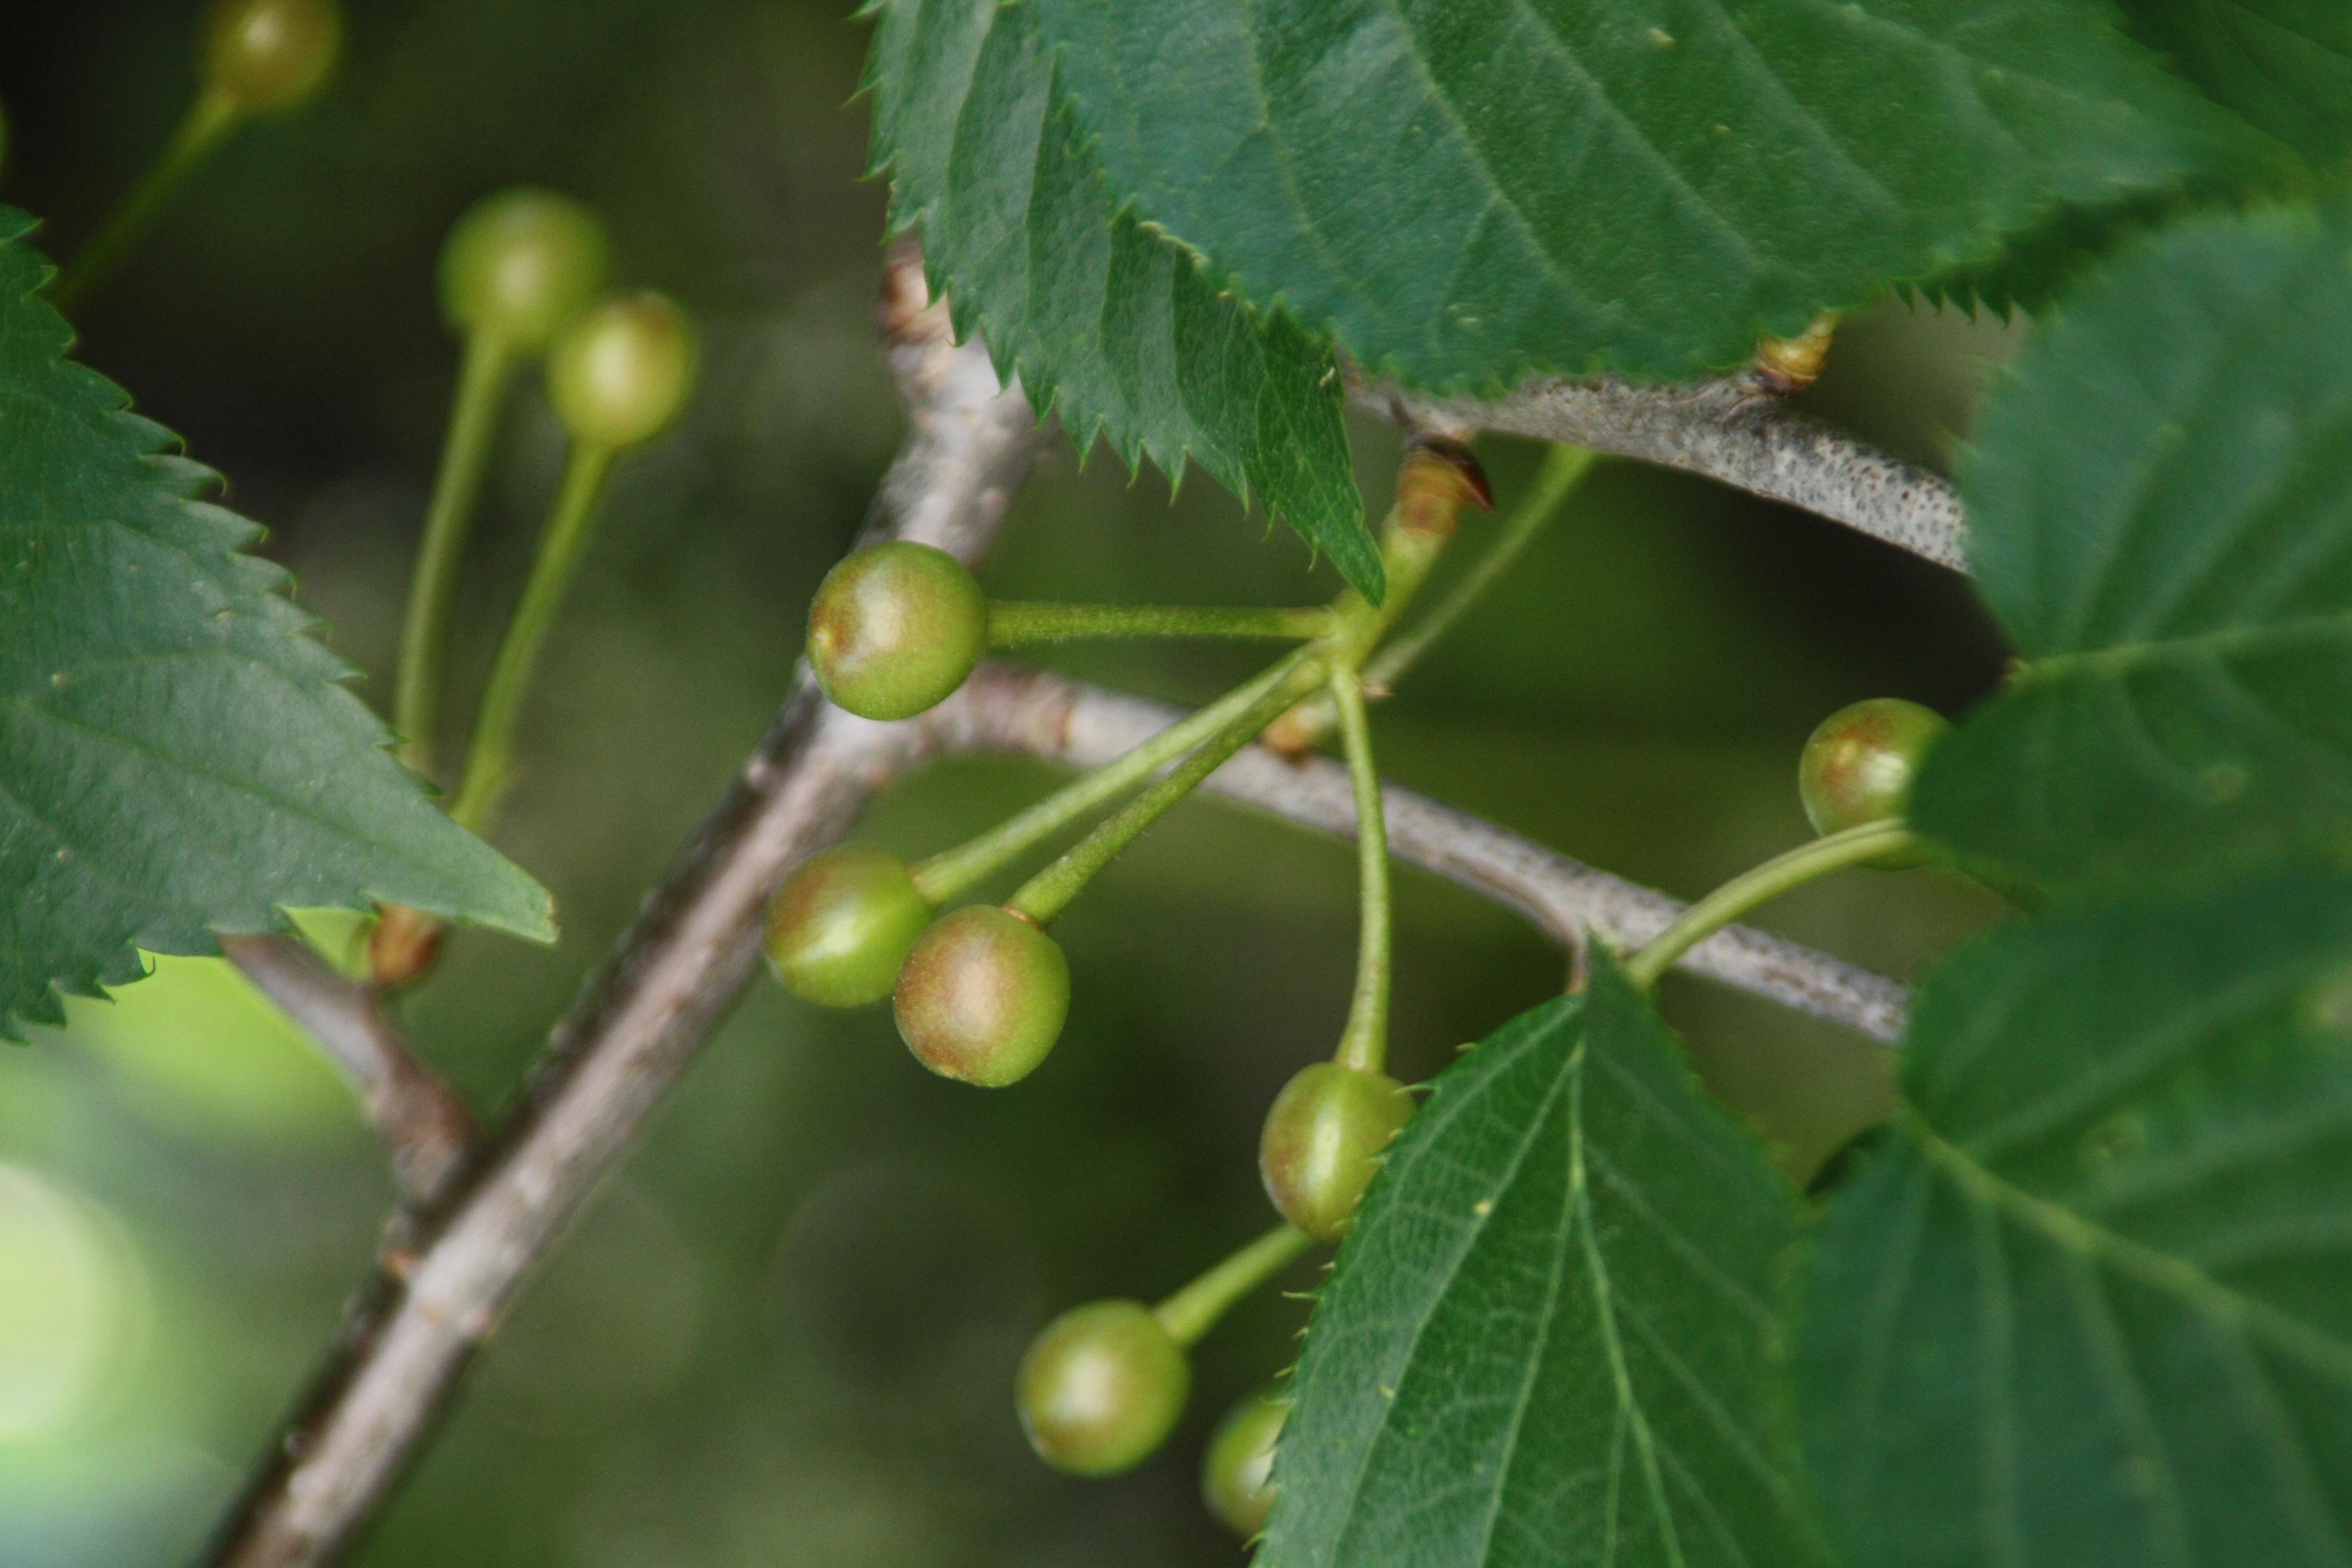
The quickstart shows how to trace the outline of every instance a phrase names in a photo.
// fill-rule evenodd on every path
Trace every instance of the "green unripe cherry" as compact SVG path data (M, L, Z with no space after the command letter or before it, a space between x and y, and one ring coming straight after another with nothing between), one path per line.
M934 916L934 908L917 889L906 859L888 851L865 846L844 846L814 857L791 874L770 908L765 938L766 954L785 985L802 999L825 1006L856 1007L890 996L904 962Z
M923 712L952 694L969 676L987 646L987 603L978 581L952 554L928 545L898 540L858 550L837 563L823 581L811 608L807 649L819 685L835 704L855 714L875 720L899 720Z
M335 0L212 0L200 23L199 44L205 92L244 112L263 111L297 105L315 93L333 68L341 49L341 17Z
M1924 706L1900 699L1874 699L1854 703L1833 713L1816 728L1803 748L1799 769L1800 793L1806 814L1818 833L1826 834L1906 816L1910 790L1929 748L1949 727L1948 721Z
M1349 1068L1336 1062L1319 1062L1301 1070L1286 1085L1268 1113L1261 1138L1260 1166L1265 1186L1276 1209L1292 1224L1324 1243L1339 1241L1351 1225L1359 1203L1379 1167L1380 1155L1413 1112L1415 1101L1399 1082L1384 1074Z
M1220 1422L1204 1453L1202 1478L1202 1497L1210 1511L1245 1540L1264 1531L1274 1502L1271 1472L1276 1445L1290 1407L1269 1388L1243 1397Z
M894 1014L901 1037L922 1063L940 1075L986 1087L1009 1086L1034 1069L1050 1052L1066 1022L1070 994L1069 965L1058 943L1030 921L1001 907L979 905L961 909L934 922L916 943L899 973L894 994Z
M577 442L615 450L647 440L674 420L692 387L698 350L691 324L677 304L658 293L642 292L610 299L572 321L552 342L547 372L549 396L555 412Z
M452 227L440 258L439 280L442 307L450 324L465 331L492 334L517 349L535 353L545 349L562 327L580 313L603 287L609 266L609 248L603 225L590 207L572 198L542 188L519 187L487 195L468 208Z
M1110 1476L1133 1468L1161 1446L1181 1415L1189 1394L1191 1373L1186 1356L1150 1309L1138 1301L1108 1300L1080 1306L1054 1320L1033 1342L1016 1374L1016 1403L1024 1430L1039 1457L1058 1469L1091 1477Z

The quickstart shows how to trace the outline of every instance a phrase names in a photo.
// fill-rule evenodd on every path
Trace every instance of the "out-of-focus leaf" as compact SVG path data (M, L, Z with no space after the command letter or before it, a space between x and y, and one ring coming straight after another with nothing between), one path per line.
M0 1036L25 1021L60 1022L59 990L86 995L141 975L136 948L190 954L214 951L212 934L282 929L284 909L397 902L545 940L553 936L549 897L535 882L442 815L385 749L391 737L342 685L350 671L308 633L311 623L283 595L280 570L241 551L260 531L226 510L194 500L216 477L169 451L169 433L129 413L121 390L65 357L69 331L37 293L47 266L26 239L31 219L0 207Z
M2125 9L2142 36L2169 53L2184 73L2218 100L2324 167L2338 168L2352 153L2352 8L2336 0L2123 0Z
M1834 1205L1818 1237L1799 1352L1808 1450L1819 1490L1856 1568L2333 1568L2352 1553L2352 879L2306 873L2242 888L2189 907L2100 910L2009 930L1947 965L1924 988L1903 1060L1909 1110Z
M2352 844L2352 205L2319 214L2292 210L2192 223L2139 248L2031 344L1980 427L1979 450L1965 477L1973 568L2024 660L2009 688L1941 742L1927 762L1912 804L1916 824L1984 869L2062 889L2175 879L2185 882Z

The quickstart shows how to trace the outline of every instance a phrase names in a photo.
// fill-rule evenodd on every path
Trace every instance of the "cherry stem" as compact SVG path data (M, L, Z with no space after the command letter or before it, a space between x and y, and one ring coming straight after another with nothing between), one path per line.
M1830 873L1903 852L1916 842L1904 820L1890 818L1827 835L1786 852L1731 879L1693 905L1626 962L1626 973L1639 988L1649 989L1681 957L1719 930L1764 903Z
M1154 1315L1179 1348L1191 1348L1234 1305L1264 1284L1312 1245L1309 1236L1286 1223L1268 1232L1224 1259L1153 1308Z
M1024 602L995 602L988 607L988 645L999 648L1051 641L1104 637L1181 637L1307 640L1328 635L1337 623L1334 612L1328 607L1278 608L1070 605Z
M1561 504L1579 486L1597 458L1585 448L1556 444L1551 447L1531 488L1487 550L1423 617L1401 635L1382 643L1363 666L1365 685L1375 689L1389 689L1454 626L1553 519ZM1337 714L1327 697L1318 696L1301 706L1289 721L1286 742L1298 751L1320 742L1334 727Z
M469 831L482 832L511 773L515 727L540 655L584 552L596 501L615 454L613 448L582 443L574 447L521 598L501 640L486 688L451 816Z
M1288 655L1257 677L1142 742L1110 763L1088 773L982 836L918 863L912 871L917 889L934 904L942 904L1077 818L1121 795L1240 718L1265 693L1286 682L1314 651L1302 648Z
M464 551L506 394L519 357L500 334L477 331L467 337L442 458L425 522L405 616L395 682L394 726L403 737L403 758L414 771L432 774L446 644Z
M226 95L208 90L200 94L162 153L62 271L47 297L58 311L70 317L147 233L173 194L219 145L242 117L237 105Z
M1373 754L1361 680L1352 670L1339 669L1331 673L1328 688L1336 709L1353 788L1358 825L1360 893L1360 944L1356 979L1349 1016L1335 1057L1341 1066L1370 1073L1384 1068L1390 1021L1391 985L1391 917L1388 848L1381 786Z
M1202 635L1309 637L1316 639L1228 696L971 842L915 866L916 887L935 903L942 903L1074 819L1120 794L1181 753L1185 761L1024 885L1004 906L1042 926L1051 921L1125 847L1220 766L1328 679L1333 668L1356 668L1402 613L1452 535L1451 519L1467 492L1456 483L1431 483L1411 459L1385 525L1381 547L1390 585L1382 605L1373 606L1350 589L1326 609L1239 609L995 604L989 608L991 644L1096 635Z
M1224 726L1202 743L1165 776L1097 826L1069 850L1023 885L1004 907L1042 927L1050 921L1126 847L1326 678L1327 668L1318 647L1311 647Z
M1382 524L1380 547L1386 584L1383 601L1376 607L1352 588L1341 594L1331 607L1337 626L1328 638L1331 668L1359 669L1411 603L1452 538L1460 509L1474 494L1452 459L1426 451L1410 452L1398 479L1397 497ZM1318 740L1329 727L1328 702L1318 697L1280 718L1273 739L1278 750L1296 754Z
M1553 445L1527 495L1510 515L1488 549L1413 626L1384 645L1365 667L1366 683L1378 688L1391 687L1452 628L1555 517L1562 502L1578 489L1596 460L1593 451L1571 446Z
M1372 606L1352 589L1343 594L1333 607L1341 626L1338 661L1350 668L1359 667L1406 609L1453 535L1450 531L1436 531L1405 526L1401 509L1392 510L1383 530L1381 552L1387 580L1386 594L1380 606Z

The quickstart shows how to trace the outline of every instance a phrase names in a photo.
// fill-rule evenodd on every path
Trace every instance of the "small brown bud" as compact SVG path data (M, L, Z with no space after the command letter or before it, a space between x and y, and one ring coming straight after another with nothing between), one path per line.
M1468 504L1493 510L1492 489L1479 462L1467 447L1447 438L1422 436L1409 447L1396 482L1397 525L1414 531L1450 535L1454 530L1460 510Z
M371 980L379 987L391 988L406 984L425 975L436 962L446 928L445 922L420 910L403 906L386 905L378 907L378 921L369 938L368 963Z
M1804 392L1820 377L1834 341L1837 315L1826 310L1817 315L1802 335L1787 339L1766 336L1760 339L1752 363L1751 377L1762 390L1785 397Z

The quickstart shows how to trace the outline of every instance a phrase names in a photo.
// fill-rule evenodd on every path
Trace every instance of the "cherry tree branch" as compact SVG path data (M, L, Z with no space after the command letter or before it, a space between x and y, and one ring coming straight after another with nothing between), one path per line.
M364 1117L387 1148L404 1204L427 1206L446 1191L478 1136L475 1120L459 1097L424 1060L382 1010L376 990L339 973L299 938L290 936L223 936L223 952L267 998L305 1031L355 1087Z
M988 665L947 703L904 725L868 724L821 703L805 686L553 1037L522 1106L442 1211L402 1215L379 1270L350 1309L333 1355L222 1533L207 1563L283 1567L331 1562L397 1479L531 1266L549 1248L751 975L764 901L789 866L838 837L863 803L903 771L936 756L976 751L1017 752L1086 769L1111 760L1181 716L1169 706L1009 666ZM1678 901L1570 859L1469 815L1392 785L1383 788L1392 850L1401 858L1517 910L1573 952L1591 932L1623 949L1644 942L1682 911ZM1683 957L1688 970L1886 1040L1899 1034L1907 996L1903 987L1853 965L1746 928L1728 927ZM1207 789L1293 822L1346 837L1354 833L1352 787L1343 766L1319 755L1293 760L1254 746L1211 777ZM285 939L230 939L234 959L326 1042L382 1037L373 997Z
M352 1540L416 1452L533 1262L551 1247L755 970L761 910L789 867L833 840L894 773L919 761L929 731L857 721L824 703L803 670L775 723L550 1037L515 1111L467 1166L441 1204L389 1249L349 1310L336 1346L200 1560L221 1568L287 1568L331 1563ZM983 345L952 343L944 310L928 307L916 258L901 253L889 266L880 316L909 416L908 440L883 483L869 532L913 538L974 558L991 539L1032 458L1037 423L1017 385L1001 390Z
M1590 933L1623 951L1639 945L1669 925L1685 906L1667 896L1564 857L1473 816L1392 784L1382 790L1391 851L1401 858L1517 910L1573 952ZM940 753L980 750L1018 752L1086 770L1121 755L1182 715L1166 705L1018 668L985 664L957 696L916 721L937 734L928 749ZM1745 927L1732 926L1696 946L1680 961L1685 970L1887 1041L1899 1037L1908 999L1906 988L1867 970ZM1205 788L1288 821L1344 837L1356 831L1352 787L1345 767L1321 755L1293 759L1254 746L1211 776Z
M1355 402L1371 410L1454 431L1487 429L1557 441L1682 468L1841 522L1945 566L1965 571L1965 520L1958 496L1948 480L1922 468L1888 456L1798 410L1743 375L1684 385L1648 385L1611 379L1531 378L1498 400L1426 395L1361 379L1351 388Z
M754 973L763 907L791 866L837 838L868 800L900 773L943 751L983 747L1026 752L1083 766L1108 759L1171 718L1165 708L1046 678L990 668L930 716L897 726L861 721L824 703L803 670L772 729L551 1035L511 1115L419 1206L396 1215L377 1269L353 1300L329 1357L200 1559L211 1568L316 1568L341 1556L411 1462L530 1268L557 1240ZM908 438L882 485L869 534L911 537L975 558L992 537L1033 456L1036 421L1017 385L1001 389L981 342L952 343L943 310L928 303L916 258L903 252L888 267L881 321L909 414ZM1780 420L1700 389L1676 412L1622 413L1613 426L1563 393L1570 416L1484 413L1474 420L1675 463L1823 510L1933 555L1934 510L1899 493L1949 497L1939 484L1824 436L1810 447ZM1400 855L1520 909L1571 946L1588 927L1620 943L1637 942L1668 922L1679 906L1421 797L1391 790L1391 831ZM1693 951L1689 967L1885 1037L1894 1032L1906 998L1900 988L1819 954L1736 929ZM1252 752L1228 764L1211 787L1324 830L1352 832L1352 805L1343 772L1321 758L1295 763ZM279 949L238 949L283 1006L311 1026L330 1051L383 1071L385 1040L351 1011L373 1001L317 984ZM1765 458L1798 467L1809 449L1833 473L1813 484L1769 474ZM1402 412L1441 422L1455 416L1453 404L1405 405ZM1706 437L1701 410L1745 435ZM1956 559L1954 509L1941 559ZM1633 403L1671 395L1623 392Z

